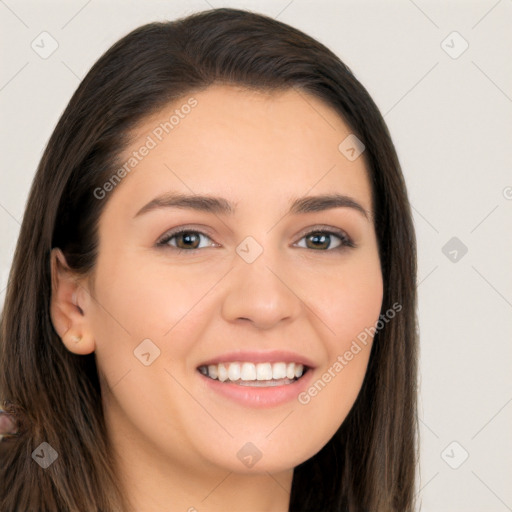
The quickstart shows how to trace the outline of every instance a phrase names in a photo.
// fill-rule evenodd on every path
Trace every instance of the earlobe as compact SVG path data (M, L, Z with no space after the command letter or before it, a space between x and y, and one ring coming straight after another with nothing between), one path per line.
M86 312L86 303L87 292L81 284L74 273L69 269L62 251L58 248L53 248L50 256L52 290L50 306L50 314L54 328L68 350L77 354L88 354L94 351L95 347L94 339L88 323Z

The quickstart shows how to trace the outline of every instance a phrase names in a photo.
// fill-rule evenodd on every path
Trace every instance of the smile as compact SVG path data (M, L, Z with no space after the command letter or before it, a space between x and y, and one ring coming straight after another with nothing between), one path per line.
M261 363L243 362L231 362L227 363L223 363L200 366L198 369L202 374L214 380L225 382L235 383L244 386L253 386L257 387L287 385L292 383L300 378L306 370L303 364L291 362L276 362L272 363L268 362Z
M295 401L300 393L307 389L314 375L313 368L306 366L301 363L278 361L273 363L267 362L258 363L233 361L214 364L202 365L197 368L197 373L203 382L205 391L209 397L216 401L219 397L249 408L263 408L274 407Z

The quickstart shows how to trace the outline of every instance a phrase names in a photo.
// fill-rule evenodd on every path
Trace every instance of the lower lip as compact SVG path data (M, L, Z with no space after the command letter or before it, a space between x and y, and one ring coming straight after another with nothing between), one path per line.
M213 391L244 406L255 408L265 408L274 407L297 399L299 394L308 387L313 375L313 369L310 368L302 377L292 383L275 386L261 387L254 387L219 381L206 376L199 372L198 373L208 387Z

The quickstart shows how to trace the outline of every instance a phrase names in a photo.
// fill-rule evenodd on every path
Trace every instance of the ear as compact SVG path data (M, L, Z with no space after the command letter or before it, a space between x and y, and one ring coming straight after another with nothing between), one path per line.
M52 289L50 308L51 319L55 330L68 350L74 353L83 355L93 352L95 348L94 338L88 324L87 312L90 301L90 295L87 289L69 268L62 252L59 248L53 248L50 257Z

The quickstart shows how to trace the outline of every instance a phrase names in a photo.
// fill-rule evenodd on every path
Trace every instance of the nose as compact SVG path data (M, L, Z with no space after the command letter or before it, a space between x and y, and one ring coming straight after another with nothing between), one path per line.
M283 264L279 262L279 256L271 257L267 250L251 263L237 257L234 262L234 267L227 277L228 281L222 307L222 315L225 320L232 323L249 322L256 328L262 330L271 329L281 322L290 322L298 316L304 306L300 293L293 281L292 273L284 270Z

